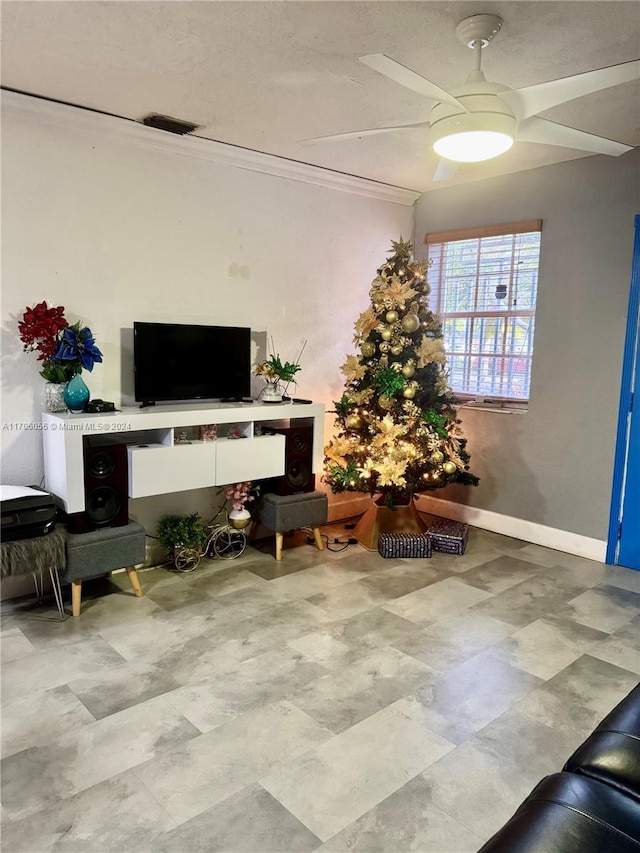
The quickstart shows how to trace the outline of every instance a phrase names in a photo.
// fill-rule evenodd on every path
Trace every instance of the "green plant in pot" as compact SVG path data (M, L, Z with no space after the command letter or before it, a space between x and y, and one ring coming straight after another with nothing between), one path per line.
M157 538L169 553L173 554L174 565L178 571L193 571L198 564L205 535L204 523L198 513L187 515L172 514L163 516L158 523L156 534Z
M267 384L261 395L262 402L281 402L283 398L281 393L286 393L289 385L296 382L295 376L301 369L299 362L306 345L306 339L296 362L282 361L278 353L270 355L268 359L256 366L255 374L263 378ZM280 383L284 383L284 392L280 391Z

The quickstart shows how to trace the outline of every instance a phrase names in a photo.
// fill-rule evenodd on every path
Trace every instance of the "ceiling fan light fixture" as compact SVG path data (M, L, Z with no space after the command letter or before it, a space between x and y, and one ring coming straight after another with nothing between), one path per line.
M443 158L459 162L479 162L491 159L504 153L512 147L514 139L506 134L492 131L470 131L447 135L434 143L433 147L437 154Z
M431 127L431 143L434 150L440 157L458 162L479 162L491 159L508 151L514 143L516 132L515 119L503 114L473 114L453 116L438 122Z

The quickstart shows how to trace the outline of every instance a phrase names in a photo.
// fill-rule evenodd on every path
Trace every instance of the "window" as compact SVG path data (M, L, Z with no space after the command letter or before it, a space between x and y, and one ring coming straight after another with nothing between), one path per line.
M451 387L459 395L499 401L527 401L529 396L542 220L524 222L460 231L428 234L426 240L430 264L431 309L441 316Z

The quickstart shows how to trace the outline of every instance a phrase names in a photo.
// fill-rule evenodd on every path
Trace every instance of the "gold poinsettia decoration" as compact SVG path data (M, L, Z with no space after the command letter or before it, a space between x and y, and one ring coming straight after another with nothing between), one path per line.
M412 299L417 295L417 291L412 288L409 282L403 282L398 277L393 276L387 286L380 289L380 293L383 300L397 305L402 308L406 302Z
M356 405L362 405L368 402L373 397L374 393L373 389L369 388L359 391L350 391L348 394L349 401Z
M376 438L379 439L381 438L384 443L394 444L398 438L406 432L406 427L402 424L396 423L391 415L387 414L375 424L379 434Z
M363 378L366 373L366 368L360 361L358 357L352 355L348 355L345 362L340 368L348 382L351 382Z
M369 479L375 471L375 463L373 459L367 458L362 466L357 469L363 479Z
M417 364L418 368L422 368L431 363L438 363L442 364L446 363L446 357L443 348L443 344L441 339L431 338L425 335L422 340L416 351L418 358Z
M338 465L346 466L347 462L346 456L350 454L353 449L352 445L349 439L345 437L339 436L334 439L325 447L324 452L327 457Z
M358 344L367 337L372 330L378 325L378 319L372 307L368 307L358 318L354 326L356 334L354 336L354 343Z
M400 487L406 485L406 480L404 476L406 469L406 461L398 460L386 459L377 466L378 474L378 479L377 484L380 486L387 486Z
M436 392L440 395L445 395L451 392L449 386L447 373L443 372L437 377L435 384L435 388Z

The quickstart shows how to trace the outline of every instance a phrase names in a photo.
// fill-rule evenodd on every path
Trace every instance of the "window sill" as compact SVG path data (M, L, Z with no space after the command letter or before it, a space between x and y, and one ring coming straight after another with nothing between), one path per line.
M477 402L472 399L467 401L462 401L457 408L464 409L468 409L505 414L526 414L528 410L527 405L521 406L520 405L512 406L505 404L484 402Z

